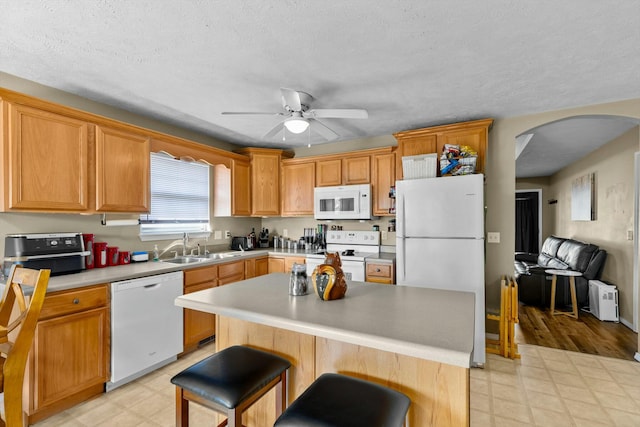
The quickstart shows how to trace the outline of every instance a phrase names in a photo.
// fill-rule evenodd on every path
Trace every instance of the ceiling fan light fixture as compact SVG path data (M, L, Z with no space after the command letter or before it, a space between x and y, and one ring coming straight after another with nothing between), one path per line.
M288 119L284 122L284 126L292 133L297 134L303 133L309 126L309 122L305 118L297 117L293 117Z

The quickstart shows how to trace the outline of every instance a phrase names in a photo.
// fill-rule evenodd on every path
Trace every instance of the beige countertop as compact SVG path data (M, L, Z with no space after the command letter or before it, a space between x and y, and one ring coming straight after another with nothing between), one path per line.
M176 306L217 314L306 334L322 337L462 367L469 367L473 348L474 326L474 293L402 286L391 286L349 281L345 298L333 301L322 301L313 293L303 296L288 296L288 285L289 275L285 273L274 273L267 275L181 296L176 299Z
M161 261L157 262L150 261L100 268L90 269L77 273L54 276L50 278L47 292L52 292L71 289L98 284L109 283L124 280L201 267L209 265L219 264L268 255L273 256L303 256L307 253L303 250L296 250L265 248L242 252L238 252L237 256L220 259L207 259L200 262L189 264L175 264ZM5 285L1 280L0 285Z

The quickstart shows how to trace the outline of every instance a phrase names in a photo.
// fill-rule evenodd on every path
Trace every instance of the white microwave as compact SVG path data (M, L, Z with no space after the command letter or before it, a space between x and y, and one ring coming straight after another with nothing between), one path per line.
M353 185L322 187L316 187L314 190L314 215L315 219L371 219L371 188L370 184L363 184L361 185Z

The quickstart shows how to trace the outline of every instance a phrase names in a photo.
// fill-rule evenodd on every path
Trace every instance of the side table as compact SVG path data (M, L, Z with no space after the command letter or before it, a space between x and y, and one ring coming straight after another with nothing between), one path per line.
M575 284L575 277L580 277L583 273L569 270L561 270L549 269L544 272L552 275L551 294L551 298L550 307L552 315L562 314L578 319L578 312L576 291ZM556 310L555 307L556 285L557 281L557 276L569 277L569 281L572 305L572 311L568 312Z

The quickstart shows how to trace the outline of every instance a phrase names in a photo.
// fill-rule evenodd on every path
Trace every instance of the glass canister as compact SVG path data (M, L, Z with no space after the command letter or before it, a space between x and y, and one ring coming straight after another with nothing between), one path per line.
M302 264L294 263L292 267L290 278L289 287L289 295L297 296L304 295L308 294L308 285L306 269L306 264Z

